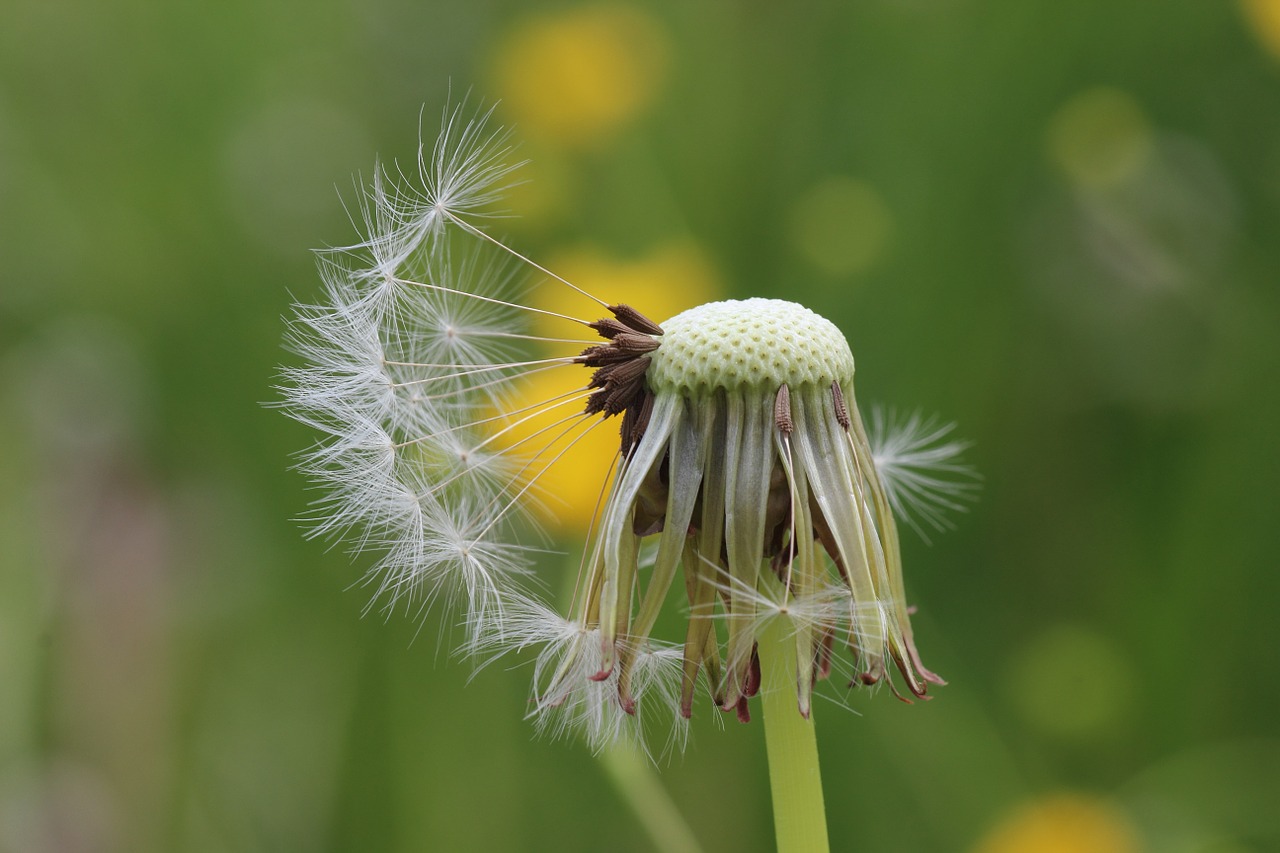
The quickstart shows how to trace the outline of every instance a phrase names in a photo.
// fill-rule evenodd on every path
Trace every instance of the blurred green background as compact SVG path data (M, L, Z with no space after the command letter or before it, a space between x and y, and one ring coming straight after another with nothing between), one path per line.
M428 135L450 91L494 102L531 160L507 230L516 246L543 260L588 251L625 271L676 252L704 288L800 300L843 327L857 355L861 398L954 418L985 481L979 502L931 545L906 532L905 562L923 657L952 682L932 702L905 708L886 694L850 697L860 716L819 706L818 729L835 850L1257 852L1280 849L1280 573L1280 395L1280 1L869 0L820 3L245 2L183 3L8 0L0 23L0 851L653 850L653 842L600 761L579 744L538 741L526 720L528 673L493 666L477 675L436 647L440 619L363 617L362 562L303 538L295 521L312 497L289 461L313 436L271 409L285 314L319 290L309 249L357 238L342 205L375 158L412 158L422 109ZM659 768L660 779L706 850L766 851L773 846L762 732L700 707L690 749Z

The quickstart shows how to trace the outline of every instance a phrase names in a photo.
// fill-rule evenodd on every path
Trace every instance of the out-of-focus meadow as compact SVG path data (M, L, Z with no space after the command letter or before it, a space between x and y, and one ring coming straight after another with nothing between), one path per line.
M0 851L650 850L654 845L612 770L580 744L539 740L526 720L528 670L472 669L436 648L441 619L364 612L363 561L304 538L297 523L313 496L289 462L314 436L269 407L290 302L319 292L310 249L358 239L345 208L377 157L412 161L421 122L428 137L447 98L494 102L530 160L501 229L515 246L588 288L672 303L757 295L797 299L840 324L858 357L860 398L954 419L984 480L979 500L930 544L904 530L907 580L924 658L951 681L932 702L906 707L884 692L816 710L834 848L864 850L1234 853L1280 849L1280 572L1280 394L1280 2L923 0L804 3L227 2L210 4L9 0L0 16ZM767 851L773 844L761 726L724 719L706 704L696 709L691 747L658 767L659 779L705 850ZM597 472L580 470L553 489L572 503L576 483L594 496ZM556 546L574 555L582 530L567 511Z

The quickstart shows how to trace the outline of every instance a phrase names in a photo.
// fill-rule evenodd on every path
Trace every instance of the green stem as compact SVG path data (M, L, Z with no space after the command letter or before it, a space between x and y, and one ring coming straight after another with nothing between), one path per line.
M796 685L796 641L787 618L775 618L766 625L758 641L763 680L761 696L778 853L825 853L829 850L814 723L799 714Z
M702 849L677 807L662 785L647 758L624 745L608 748L599 755L600 761L623 800L628 804L658 850L674 853L702 853Z

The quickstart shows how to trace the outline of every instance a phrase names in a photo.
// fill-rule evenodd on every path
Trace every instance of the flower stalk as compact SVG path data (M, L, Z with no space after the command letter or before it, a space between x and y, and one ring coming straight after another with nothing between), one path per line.
M626 746L614 746L605 749L599 756L599 760L621 799L628 805L656 848L667 853L703 853L703 849L671 797L663 786L653 765L644 755Z
M796 713L797 642L795 634L789 631L789 620L778 616L764 626L758 645L764 681L762 692L762 707L777 849L781 853L827 853L829 846L813 714L805 716Z

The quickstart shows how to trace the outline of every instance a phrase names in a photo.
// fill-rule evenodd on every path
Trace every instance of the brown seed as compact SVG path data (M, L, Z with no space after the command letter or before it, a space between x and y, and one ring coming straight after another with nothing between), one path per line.
M791 412L789 387L784 383L779 389L776 397L774 410L776 427L783 433L788 435L793 432L794 426Z
M613 318L603 318L587 325L606 339L612 339L619 334L632 331L628 326Z
M608 306L608 310L620 321L631 329L648 335L660 335L664 333L661 327L630 306L620 303L612 306Z
M838 382L833 381L831 386L837 421L843 429L848 430L851 425L851 420L847 406L844 399L842 391Z
M638 334L630 332L626 332L616 335L612 342L612 346L622 351L637 354L650 352L658 348L658 342L651 336L647 334Z

